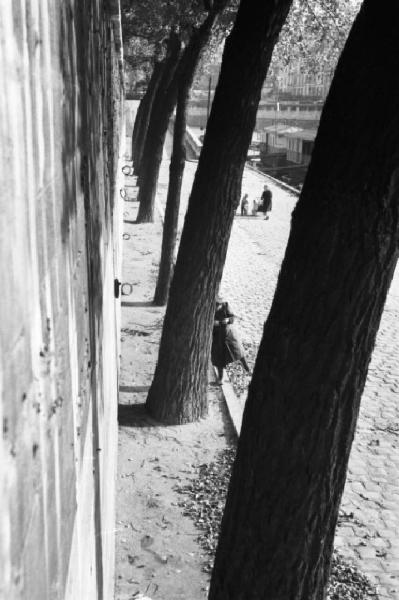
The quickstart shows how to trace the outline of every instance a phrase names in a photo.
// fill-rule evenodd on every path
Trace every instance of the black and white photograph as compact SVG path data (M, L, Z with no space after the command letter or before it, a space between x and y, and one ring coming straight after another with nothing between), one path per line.
M399 148L399 0L0 0L0 421L0 600L399 600Z

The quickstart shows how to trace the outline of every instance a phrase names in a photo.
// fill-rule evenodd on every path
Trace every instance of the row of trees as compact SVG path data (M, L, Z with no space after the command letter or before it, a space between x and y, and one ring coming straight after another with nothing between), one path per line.
M137 222L152 222L154 217L154 202L164 142L171 115L177 104L173 146L159 276L153 301L160 306L166 303L173 271L173 259L176 247L177 221L185 159L184 137L186 113L190 90L195 73L202 56L201 68L205 70L209 61L218 59L222 40L231 28L237 8L237 0L216 0L211 2L198 0L155 3L151 0L139 0L133 4L125 0L124 7L127 57L131 65L146 65L146 69L152 71L145 95L139 106L132 139L132 154L136 173L139 177L139 211ZM347 4L344 0L294 0L291 7L290 18L286 20L273 59L271 71L275 73L290 61L295 51L295 61L300 60L303 68L309 71L315 70L315 57L331 67L335 62L338 49L343 47L343 40L353 18L356 2Z
M137 223L152 222L154 217L154 202L165 137L172 114L176 106L170 174L165 215L164 231L160 266L154 301L157 305L164 305L167 300L172 276L177 234L177 227L182 181L185 163L185 149L186 113L190 90L200 60L205 48L214 48L231 25L236 9L236 1L218 0L200 2L192 0L184 3L176 2L175 13L171 9L174 3L167 3L167 11L164 15L166 21L159 21L154 24L150 11L151 34L156 52L154 56L154 66L145 96L140 104L133 133L132 146L132 155L136 173L139 177L139 208ZM126 11L128 24L138 23L137 9L148 5L148 0L143 0L134 6L134 10ZM163 54L159 60L159 38L163 36ZM141 23L141 29L148 30L149 22Z
M311 163L293 218L290 238L251 381L210 590L211 600L273 599L318 600L324 597L340 500L363 387L385 299L399 253L399 227L398 168L399 134L398 118L399 6L391 0L381 8L377 0L365 0L340 58L322 116ZM190 198L169 295L156 370L147 401L148 411L165 423L185 423L206 414L207 376L215 295L221 279L233 218L240 197L241 179L261 91L276 42L293 0L274 2L241 0L232 30L226 41L220 75ZM183 42L175 21L168 34L163 66L176 51L174 73L185 73L185 100L191 78L182 66L189 53L190 37ZM162 69L157 89L169 111L179 95L170 88L174 76ZM207 3L206 16L194 28L196 33L224 10L224 2ZM149 168L135 158L144 190ZM140 215L154 191L140 194ZM149 113L149 121L161 118L155 108ZM158 123L158 140L167 127ZM176 112L176 130L184 127ZM182 153L177 165L182 169Z

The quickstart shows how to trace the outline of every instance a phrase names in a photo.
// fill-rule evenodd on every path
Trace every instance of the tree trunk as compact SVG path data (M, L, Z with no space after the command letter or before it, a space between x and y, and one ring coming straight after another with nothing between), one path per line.
M142 121L145 103L146 103L146 97L148 90L147 88L146 93L141 100L139 104L134 122L133 130L132 135L131 150L131 154L133 165L136 161L137 151L136 152L138 134Z
M135 170L135 174L139 174L140 163L142 158L144 142L146 137L152 108L157 91L162 78L163 70L165 66L165 60L159 62L155 62L152 74L145 94L140 103L134 126L132 140L132 154Z
M293 215L291 234L271 310L265 326L245 409L237 456L230 485L210 589L209 600L322 600L325 595L338 512L363 389L379 323L399 252L399 36L399 5L391 1L382 8L378 0L365 0L342 53L322 116L311 162L300 199Z
M222 0L208 16L203 23L192 35L189 43L185 50L182 60L177 72L178 79L179 77L177 106L174 126L172 155L170 165L170 172L163 233L161 258L154 300L155 305L161 306L166 304L173 272L173 264L176 242L182 182L185 165L186 154L185 145L186 121L186 113L190 90L201 53L203 49L208 42L217 16L225 7L227 0Z
M154 304L158 306L163 306L167 302L172 275L177 233L181 189L186 157L185 142L186 118L187 96L185 89L180 89L178 95L176 114L174 125L173 142L173 149L171 158L168 190L163 231L161 257L156 288L154 298Z
M139 168L140 175L138 200L140 204L137 217L137 223L153 222L155 196L159 170L162 159L164 142L170 118L175 107L177 94L177 81L175 74L180 59L181 47L181 42L174 33L170 39L168 59L164 69L164 73L158 88L158 92L154 101Z
M157 418L168 423L181 423L200 418L207 412L207 376L216 290L221 279L233 217L240 198L242 173L254 125L262 87L274 45L292 0L286 0L275 3L242 0L233 29L226 42L219 81L216 91L188 207L173 278L163 328L157 367L147 400L147 408Z

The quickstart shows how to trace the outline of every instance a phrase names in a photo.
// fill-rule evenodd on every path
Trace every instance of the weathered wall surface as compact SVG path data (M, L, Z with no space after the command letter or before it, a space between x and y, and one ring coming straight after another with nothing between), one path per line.
M118 2L99 0L5 0L0 3L0 263L1 267L0 322L0 418L4 429L0 449L0 598L5 600L92 599L113 598L114 538L114 481L117 440L116 433L118 337L119 315L112 287L119 268L118 243L119 213L117 200L120 139L125 140L120 128L122 97L120 19Z

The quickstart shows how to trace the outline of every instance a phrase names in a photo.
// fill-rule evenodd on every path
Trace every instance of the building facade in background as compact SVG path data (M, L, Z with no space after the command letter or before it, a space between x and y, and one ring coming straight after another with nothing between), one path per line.
M254 137L259 138L259 143L255 144L253 139L249 149L247 159L249 163L266 173L298 188L302 185L310 159L324 102L334 73L328 70L313 73L305 71L302 64L298 62L281 70L265 81L257 113ZM188 109L187 121L189 126L195 130L200 137L204 133L220 70L220 65L214 65L207 76L201 77L192 91Z

